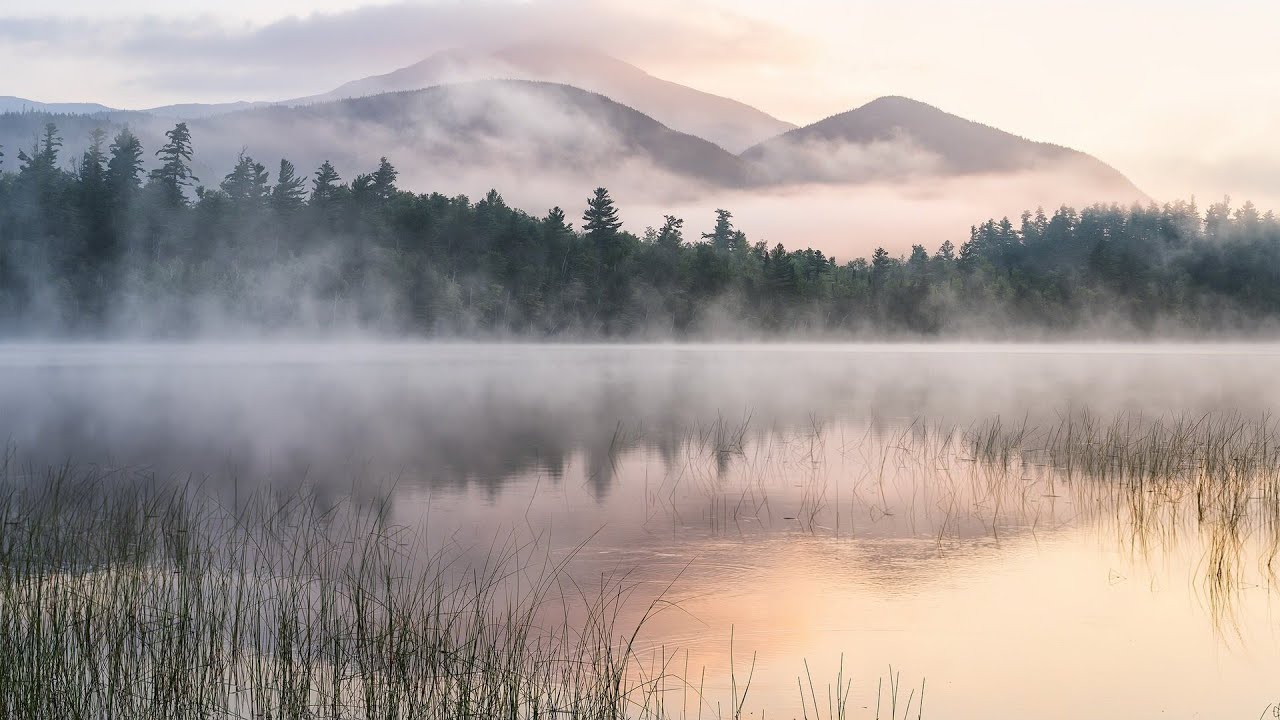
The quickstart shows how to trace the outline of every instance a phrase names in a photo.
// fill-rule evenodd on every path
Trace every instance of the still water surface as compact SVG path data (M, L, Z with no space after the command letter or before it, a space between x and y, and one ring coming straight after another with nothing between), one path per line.
M665 602L642 630L644 652L704 685L710 709L728 709L730 642L740 689L754 660L747 710L783 718L803 713L796 679L810 670L822 710L842 662L854 717L874 717L878 681L900 671L899 716L908 693L925 684L925 717L1256 718L1280 698L1280 618L1276 524L1264 520L1276 499L1246 484L1238 507L1252 519L1226 530L1205 517L1192 495L1148 488L1133 491L1033 454L982 460L970 440L994 421L1032 438L1085 411L1102 424L1224 416L1265 426L1280 403L1280 347L1268 345L576 346L358 344L265 346L19 345L0 348L0 429L16 458L33 466L64 462L138 468L164 481L197 481L226 493L254 483L313 486L334 497L391 497L396 518L482 554L496 544L534 540L567 563L572 583L587 589L618 577L633 590L627 611L638 616L656 596ZM671 704L696 717L698 702L677 690Z

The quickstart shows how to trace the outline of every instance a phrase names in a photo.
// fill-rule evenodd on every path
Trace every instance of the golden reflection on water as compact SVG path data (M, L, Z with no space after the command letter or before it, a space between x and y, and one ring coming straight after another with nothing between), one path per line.
M1026 446L1056 446L1058 454L983 447L983 428L932 427L923 422L839 423L756 430L744 419L701 428L675 443L655 444L619 429L608 453L575 457L555 475L533 472L494 496L467 492L423 494L399 509L408 516L427 511L439 532L482 540L499 528L546 537L563 550L591 537L570 566L579 582L622 575L637 588L630 606L637 614L660 592L672 605L649 620L641 634L654 674L662 664L704 690L704 713L731 705L730 638L738 693L753 662L747 708L767 708L771 717L800 716L800 693L809 694L807 663L825 717L828 687L843 667L854 717L872 717L889 662L911 688L926 678L925 716L952 718L1026 717L1256 717L1280 689L1280 626L1275 617L1277 526L1265 510L1275 480L1264 457L1248 468L1240 443L1224 450L1239 471L1225 478L1209 453L1184 450L1186 467L1163 467L1098 440L1071 446L1014 428L1001 432ZM697 694L671 681L672 706L697 716Z

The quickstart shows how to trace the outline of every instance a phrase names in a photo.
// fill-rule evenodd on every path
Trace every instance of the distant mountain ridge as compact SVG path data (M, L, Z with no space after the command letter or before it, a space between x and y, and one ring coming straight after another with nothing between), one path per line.
M246 110L191 122L193 135L225 155L242 146L257 158L288 157L307 167L329 158L348 167L374 167L380 154L392 156L404 171L415 171L414 164L432 168L499 167L528 174L575 174L585 177L606 176L629 163L640 163L669 174L720 187L741 187L748 178L743 160L707 140L673 130L646 115L604 96L567 85L519 80L491 80L455 83L418 90L385 93L297 106L274 106ZM337 138L380 138L365 148L333 141Z
M0 96L0 113L23 112L44 112L58 114L82 114L86 115L115 112L115 109L96 103L47 103L11 96Z
M279 103L264 101L236 101L228 103L205 104L201 103L187 103L162 106L147 109L140 111L157 116L182 120L188 120L201 119L243 110L271 106Z
M1033 141L944 111L929 104L899 96L882 97L857 108L787 132L749 148L741 155L775 182L810 181L863 181L876 178L859 175L880 169L880 175L923 173L949 176L1063 169L1096 178L1100 183L1142 194L1120 171L1087 154L1055 144ZM868 153L843 167L833 159L843 147L878 149L878 153Z
M640 68L601 52L581 47L524 44L489 50L456 49L438 52L417 63L386 73L350 81L328 92L276 101L244 101L206 104L194 103L166 105L140 111L178 119L202 119L232 112L276 105L295 106L479 80L530 80L569 85L603 95L652 117L675 130L704 138L736 154L750 146L796 127L742 102L698 90L651 75ZM101 111L114 110L100 105Z
M495 184L508 177L575 176L592 186L648 170L660 170L669 180L680 179L710 187L742 187L750 176L742 160L710 141L673 130L645 114L602 95L566 85L522 80L490 80L452 83L419 90L383 93L297 105L267 105L187 119L194 141L193 169L206 185L214 186L242 150L269 165L284 156L305 170L331 159L345 178L376 166L379 156L390 156L406 178L421 178L443 189L464 170L480 176L492 170ZM87 147L90 130L101 127L112 136L126 125L142 139L148 164L176 118L150 113L119 111L89 115L58 115L42 112L0 114L0 147L29 147L48 121L58 124L63 137L62 158L75 158Z
M181 118L190 122L196 137L198 174L207 180L227 172L241 148L263 161L285 156L304 168L329 158L345 173L359 172L386 154L411 176L433 182L439 167L481 172L500 168L499 178L533 176L542 172L577 174L587 186L618 176L620 168L650 168L709 187L736 189L803 183L843 185L937 177L1031 173L1057 177L1075 187L1096 188L1099 199L1125 202L1147 198L1123 174L1090 155L1058 145L1032 141L904 97L888 96L798 128L736 101L661 80L628 63L589 49L526 45L495 50L443 52L393 72L352 81L324 94L271 103L182 104L128 112L92 103L42 103L0 96L0 111L26 111L26 116L0 115L0 146L28 147L46 120L34 114L50 113L64 130L64 157L75 157L87 143L87 128L131 126L149 149L161 145L163 131Z
M607 54L585 48L542 45L518 45L491 51L454 50L438 53L420 62L386 74L355 80L322 95L289 100L286 105L422 88L459 82L495 79L533 80L569 85L600 94L640 111L674 130L704 138L736 154L756 143L796 127L749 105L652 76L641 69Z

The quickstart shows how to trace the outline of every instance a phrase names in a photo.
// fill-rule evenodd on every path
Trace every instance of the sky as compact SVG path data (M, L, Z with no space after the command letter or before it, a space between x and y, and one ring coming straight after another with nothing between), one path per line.
M559 40L595 46L667 79L746 102L787 121L804 125L885 95L905 95L1020 135L1084 150L1115 166L1160 201L1196 195L1202 205L1226 195L1280 209L1280 45L1273 36L1280 25L1280 4L1272 0L1081 0L1052 2L1017 0L623 0L185 0L61 0L55 3L0 0L0 66L12 70L0 74L0 93L48 102L98 102L115 107L146 107L170 103L278 99L322 92L353 79L411 64L439 50L466 45Z

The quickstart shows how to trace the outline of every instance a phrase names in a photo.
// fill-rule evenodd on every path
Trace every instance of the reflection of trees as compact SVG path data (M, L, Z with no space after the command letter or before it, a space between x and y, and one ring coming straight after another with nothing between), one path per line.
M611 482L613 456L642 444L672 455L700 427L718 425L723 417L746 417L748 408L782 421L810 413L792 407L793 398L775 398L756 377L771 372L771 363L749 369L742 384L717 376L716 366L688 365L667 356L652 366L636 361L612 363L532 356L494 362L469 351L444 351L417 365L201 365L192 363L10 369L0 381L0 395L7 409L0 428L24 458L49 464L64 460L150 468L161 474L192 473L289 482L304 477L311 481L349 484L352 477L396 476L440 488L480 484L496 492L511 477L539 471L559 479L572 458L581 452L601 495Z
M648 446L669 460L681 456L686 442L730 447L744 422L752 438L774 429L803 429L830 419L896 418L885 427L922 415L958 423L999 415L1038 427L1056 426L1055 408L1088 402L1104 415L1134 404L1144 407L1264 407L1271 403L1257 377L1264 364L1233 357L1107 356L1100 360L1067 355L779 348L639 348L391 345L385 346L106 348L49 349L47 362L9 362L0 376L0 435L32 461L97 463L149 467L159 472L295 480L300 477L349 485L352 476L395 477L436 487L485 486L496 493L513 476L539 471L555 479L581 454L602 495L610 484L610 455L629 447ZM1173 401L1167 389L1176 381L1183 388ZM1213 383L1187 384L1190 377L1211 377Z
M1247 573L1276 588L1275 558L1280 551L1280 436L1273 421L1244 413L1271 402L1252 365L1236 357L1106 357L1106 367L1131 393L1119 398L1091 361L1080 356L867 352L741 348L661 349L476 346L369 347L348 361L339 347L261 350L262 358L244 361L245 347L202 361L203 347L137 352L123 359L90 347L81 363L15 364L0 374L0 433L17 451L14 462L38 468L67 462L128 470L164 483L176 478L236 491L266 479L285 490L305 484L323 495L380 497L380 482L459 490L476 487L496 497L510 482L537 474L559 483L572 464L580 464L593 497L606 502L632 450L651 451L672 475L696 466L700 501L727 513L723 528L738 531L743 482L759 483L752 508L793 492L806 528L841 527L828 516L840 507L861 511L859 530L873 535L954 538L1000 536L1085 521L1100 522L1139 558L1172 552L1190 543L1206 548L1199 572L1204 599L1217 618L1226 618ZM1176 406L1211 409L1212 402L1227 402L1241 411L1141 416L1121 412L1130 403L1159 409L1173 378L1213 377L1213 388L1190 385ZM767 488L770 475L803 478L802 487ZM1084 399L1099 401L1094 414L1056 410ZM1000 377L1000 393L975 378ZM821 464L840 457L843 471ZM1085 378L1102 387L1090 395ZM671 505L656 512L690 512Z
M0 390L10 410L1 429L18 449L10 466L46 467L66 461L129 469L122 475L160 485L177 478L236 494L266 479L284 495L305 484L325 506L353 496L366 506L384 502L385 479L406 486L453 489L479 488L495 497L509 484L538 474L557 484L578 463L591 495L603 504L639 449L662 462L664 475L646 499L645 515L708 513L712 532L743 534L783 529L840 535L854 512L859 538L936 538L935 552L954 541L966 543L1093 522L1141 562L1190 551L1197 553L1196 588L1221 631L1233 629L1242 588L1253 582L1280 590L1275 565L1280 545L1280 432L1270 419L1228 412L1164 416L1043 411L971 423L894 418L889 411L867 416L868 408L903 410L880 396L870 402L845 364L827 361L810 367L787 393L778 383L780 363L773 357L740 364L725 378L722 366L672 355L655 362L583 362L531 363L525 353L471 367L445 363L447 350L426 367L199 368L21 369L0 378ZM898 361L903 377L919 378L917 361ZM922 381L908 397L920 403L931 383ZM686 495L672 497L676 477Z

